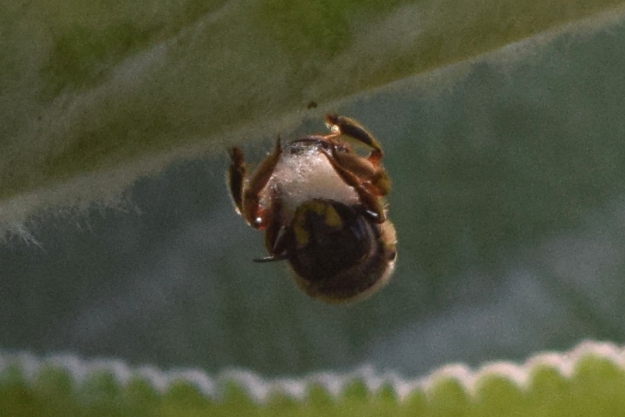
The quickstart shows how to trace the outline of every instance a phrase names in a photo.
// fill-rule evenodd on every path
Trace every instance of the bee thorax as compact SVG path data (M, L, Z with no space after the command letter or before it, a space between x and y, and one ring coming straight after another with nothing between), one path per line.
M325 155L321 154L319 150L313 148L309 151L297 154L289 154L283 155L267 185L263 200L269 198L269 194L277 191L277 195L281 200L283 214L289 218L293 215L296 209L305 202L314 199L321 199L337 201L349 205L358 204L359 200L358 195L354 189L346 184L339 176Z

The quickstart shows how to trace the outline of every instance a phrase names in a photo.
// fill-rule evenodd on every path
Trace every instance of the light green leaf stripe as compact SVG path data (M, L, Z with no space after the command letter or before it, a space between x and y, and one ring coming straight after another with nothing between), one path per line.
M232 1L162 0L83 2L78 0L18 1L0 3L1 46L0 57L0 218L6 223L23 221L26 214L46 207L111 199L140 175L155 172L177 158L196 157L205 152L222 152L224 144L258 137L257 128L270 135L301 119L310 100L319 103L318 113L335 108L338 100L417 74L474 57L539 33L595 15L622 4L623 0L525 0L519 1L395 0L391 2L275 0ZM104 172L107 180L98 182L88 176Z
M625 350L612 344L585 341L572 351L562 354L551 353L537 355L521 365L504 362L488 364L475 372L463 365L447 366L422 379L408 380L392 373L380 374L366 367L348 374L320 373L300 379L284 379L268 380L248 371L227 371L216 377L211 377L198 370L164 372L151 367L132 368L119 361L86 361L69 355L40 358L25 354L0 353L0 415L23 416L58 416L79 415L102 416L234 416L243 415L310 416L314 415L367 416L381 415L396 416L410 415L429 416L447 415L460 416L621 416L625 407Z

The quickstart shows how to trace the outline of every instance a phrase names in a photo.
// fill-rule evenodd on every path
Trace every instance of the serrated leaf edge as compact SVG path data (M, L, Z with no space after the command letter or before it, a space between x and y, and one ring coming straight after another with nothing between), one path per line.
M451 381L459 384L470 397L475 397L481 383L489 378L496 377L510 381L522 391L526 391L531 385L533 373L539 368L546 367L554 369L566 379L574 378L574 370L580 359L587 356L608 361L625 373L625 349L614 344L592 341L584 341L570 351L562 353L547 352L535 355L522 364L504 361L486 363L475 371L463 364L449 364L424 377L410 379L393 372L378 373L372 365L364 365L348 373L328 372L317 372L301 378L265 378L250 370L231 369L212 376L199 369L176 369L165 371L151 365L133 367L118 359L84 359L72 354L54 354L43 357L24 352L12 353L0 351L0 385L4 384L5 376L9 369L19 368L27 384L34 385L43 366L59 368L69 373L75 389L83 386L89 377L97 373L111 374L120 387L126 387L132 379L146 380L157 391L164 395L174 385L183 382L192 385L208 400L218 402L224 398L226 386L234 384L247 394L251 400L259 404L265 404L275 395L282 395L301 401L307 398L310 389L314 386L321 387L332 397L338 400L344 397L345 389L353 383L363 384L371 396L378 394L384 387L391 387L400 403L420 391L427 396L443 381Z

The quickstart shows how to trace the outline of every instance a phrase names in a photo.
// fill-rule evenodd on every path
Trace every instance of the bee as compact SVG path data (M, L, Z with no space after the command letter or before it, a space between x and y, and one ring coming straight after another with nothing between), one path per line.
M249 175L242 150L236 146L228 150L231 162L227 173L229 190L236 210L251 227L265 232L265 243L269 256L253 260L259 262L287 261L295 273L296 284L309 296L331 303L350 302L367 298L387 283L394 269L397 255L396 230L387 217L387 209L384 199L391 189L391 181L381 162L383 154L380 144L361 124L351 118L330 114L324 118L331 132L325 135L315 134L296 139L283 149L279 137L272 152L260 163L254 173ZM350 142L363 145L369 149L367 157L352 150Z

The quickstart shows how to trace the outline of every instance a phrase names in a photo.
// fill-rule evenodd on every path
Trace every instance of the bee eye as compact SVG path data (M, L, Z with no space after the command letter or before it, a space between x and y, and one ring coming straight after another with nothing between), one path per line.
M387 259L390 261L394 261L396 259L397 253L395 250L389 253L388 252Z

